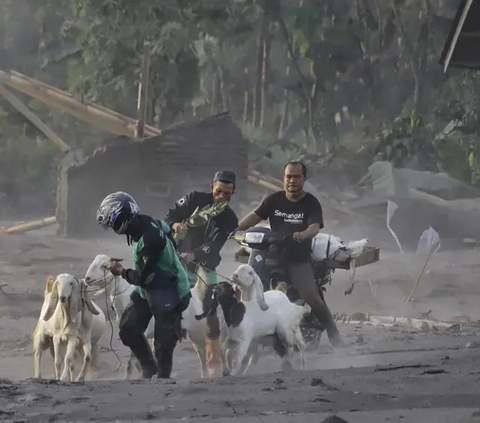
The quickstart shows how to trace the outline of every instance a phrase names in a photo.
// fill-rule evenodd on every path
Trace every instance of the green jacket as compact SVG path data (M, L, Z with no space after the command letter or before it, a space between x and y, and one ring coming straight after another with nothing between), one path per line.
M181 302L190 298L190 285L187 273L180 261L178 254L173 243L167 235L171 229L163 222L159 222L151 221L152 231L148 231L137 241L132 240L132 256L135 271L141 271L145 261L142 251L147 250L148 239L152 239L152 234L158 237L159 230L163 231L165 240L164 247L159 254L157 264L148 275L145 280L144 284L149 284L154 280L156 273L163 271L172 272L177 275L178 288L178 292ZM144 289L137 285L134 291L143 298L146 298Z

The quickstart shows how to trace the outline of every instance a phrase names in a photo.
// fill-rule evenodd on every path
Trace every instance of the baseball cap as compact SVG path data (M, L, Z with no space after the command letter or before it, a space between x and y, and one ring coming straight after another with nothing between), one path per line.
M225 183L229 183L235 185L236 183L236 176L233 172L226 170L222 171L220 171L216 172L213 181L214 183L218 181Z

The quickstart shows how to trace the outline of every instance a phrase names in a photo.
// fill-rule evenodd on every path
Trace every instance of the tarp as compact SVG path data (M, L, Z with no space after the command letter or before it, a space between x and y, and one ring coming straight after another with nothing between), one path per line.
M435 202L430 196L434 196L444 200L450 200L464 198L473 198L480 197L480 190L470 186L449 176L445 173L435 173L424 171L420 171L409 169L400 169L394 168L390 162L383 161L379 161L372 164L368 169L368 173L369 179L372 184L372 190L365 193L365 196L383 199L394 197L407 198L420 198L429 199Z
M480 190L455 179L444 173L436 173L406 169L396 169L388 162L379 161L371 165L368 169L368 175L361 180L367 182L362 196L355 200L347 202L347 206L358 212L362 212L380 217L382 213L388 212L387 207L388 202L392 202L399 206L390 222L393 230L397 235L402 246L410 250L415 250L423 232L431 226L441 235L443 245L457 246L462 244L464 238L471 238L480 239L480 219L479 206Z

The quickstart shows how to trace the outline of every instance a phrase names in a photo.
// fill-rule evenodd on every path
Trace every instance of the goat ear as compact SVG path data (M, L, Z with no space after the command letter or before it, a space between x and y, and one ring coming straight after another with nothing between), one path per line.
M263 285L261 280L259 276L255 273L253 276L254 283L257 296L257 302L259 306L262 311L267 311L269 308L268 304L265 302Z
M81 283L82 296L89 311L94 315L99 315L99 313L90 299L88 291L86 286L85 283ZM104 288L103 291L105 290Z
M54 276L48 276L45 288L44 295L45 297L48 293L52 292L53 284L55 283L56 277Z
M125 259L112 258L111 257L110 261L117 262L121 262Z
M73 285L71 294L70 299L69 311L70 317L71 322L74 323L76 322L77 315L82 306L81 302L80 287L81 286L79 286L81 282L76 279L75 278L75 282Z
M52 285L48 306L43 316L43 321L48 321L53 315L58 303L58 283L56 279L55 280Z

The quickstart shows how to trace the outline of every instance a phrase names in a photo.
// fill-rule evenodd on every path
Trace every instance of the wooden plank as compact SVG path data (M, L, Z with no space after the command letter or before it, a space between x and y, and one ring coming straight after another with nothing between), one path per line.
M6 228L4 228L1 232L8 234L19 234L41 228L54 225L57 223L56 217L50 217L42 219L24 223Z
M363 252L355 260L355 268L361 267L370 264L380 261L380 248L376 247L369 247L367 246ZM326 262L327 268L336 269L349 270L351 267L351 260L344 261L332 260L328 259Z
M376 247L366 247L362 254L355 259L355 268L356 268L379 262L380 258L380 248ZM325 260L328 269L336 269L349 270L351 266L351 260L344 261L332 260ZM249 258L249 254L245 249L241 249L235 253L235 262L242 263L248 263Z
M42 102L61 112L66 113L75 117L94 126L116 135L125 135L130 137L134 136L136 120L91 102L87 101L81 102L68 93L29 77L15 71L4 72L0 70L0 83L4 84L10 87ZM145 125L145 135L152 137L163 134L161 130L150 125Z
M469 11L472 5L473 0L465 0L464 6L460 16L458 20L458 23L453 34L451 37L451 41L445 58L444 65L444 73L446 73L456 46Z
M70 147L52 130L33 112L19 99L5 87L0 83L0 95L4 97L13 107L21 113L36 127L50 140L59 147L62 152L66 152L70 150Z

